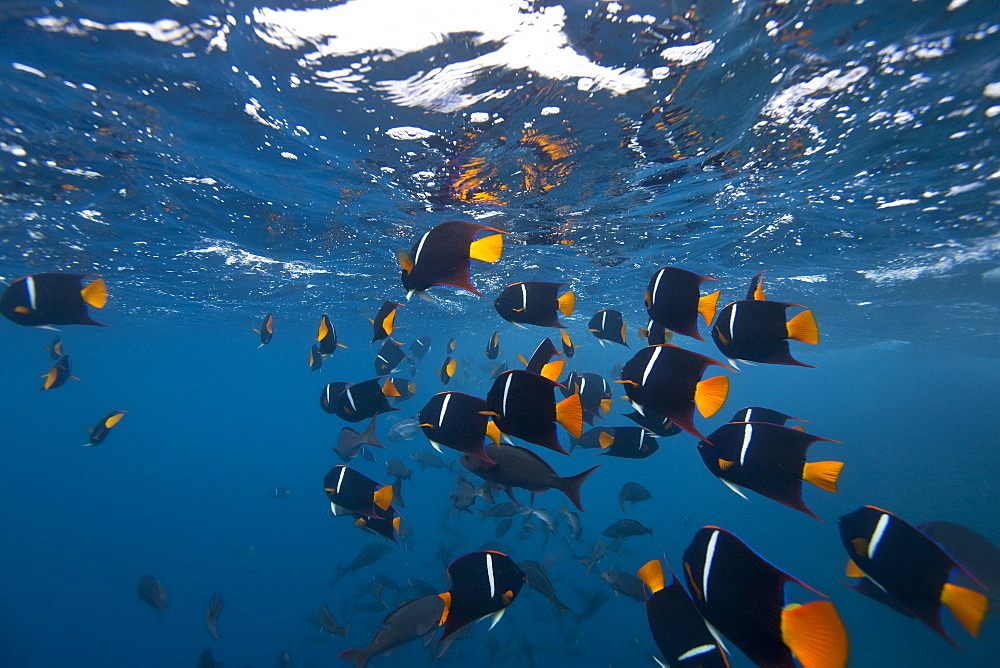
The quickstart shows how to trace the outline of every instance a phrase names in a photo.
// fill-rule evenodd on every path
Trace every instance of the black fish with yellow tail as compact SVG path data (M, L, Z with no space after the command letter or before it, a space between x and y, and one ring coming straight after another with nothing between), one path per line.
M257 332L259 335L261 343L257 348L262 347L270 343L273 337L274 317L272 313L268 312L264 317L261 324L260 329L253 329L253 331Z
M59 387L71 378L77 379L71 373L71 363L69 355L63 355L57 359L52 367L47 373L41 377L45 379L40 390L49 390Z
M892 513L872 506L865 506L840 518L839 525L841 540L849 556L847 577L867 578L911 615L920 620L953 645L959 647L945 630L941 618L941 606L948 608L971 635L977 636L988 606L988 598L978 591L949 582L952 571L961 571L978 585L974 575L929 537Z
M111 412L99 421L96 426L92 428L87 427L90 434L89 441L83 445L87 446L95 446L100 444L106 439L110 432L111 428L117 425L126 412L121 410L116 410Z
M493 620L490 628L498 622L507 608L514 601L526 580L526 574L505 554L493 551L476 551L460 557L449 564L446 570L452 582L448 595L448 607L439 643L465 626L490 615Z
M813 367L791 357L788 339L815 345L819 343L819 330L812 311L804 310L786 322L786 310L796 304L757 300L746 300L730 303L721 310L712 329L712 337L720 351L731 361L738 361Z
M700 439L706 440L693 425L693 411L696 406L703 417L711 417L720 409L728 394L729 379L724 375L701 380L704 370L710 365L727 366L712 359L671 344L644 347L624 365L620 383L624 384L627 398L638 412L645 416L651 412L663 418L668 418L677 426Z
M559 313L569 317L575 309L575 295L571 290L559 296L560 288L567 283L541 282L532 281L512 284L506 287L494 301L495 309L502 318L517 325L529 324L546 327L563 327L558 318Z
M626 326L621 312L613 309L603 309L596 312L587 325L590 331L598 340L603 347L605 340L628 347L626 339Z
M399 251L398 258L402 270L401 279L408 298L414 293L422 293L433 285L448 285L469 291L477 295L483 295L471 285L469 274L470 258L494 264L500 258L503 246L501 230L466 221L448 221L437 225L423 235L409 252ZM482 231L491 231L497 233L478 239L474 238Z
M481 398L457 392L444 392L434 395L418 414L421 429L432 445L440 453L443 446L480 459L492 464L494 462L485 454L484 445L487 435L499 442L499 431L486 414L489 410L487 402Z
M319 353L325 355L332 354L338 347L342 348L346 348L346 346L338 342L337 332L327 314L322 314L316 337Z
M569 454L559 443L555 426L557 422L578 439L582 434L583 414L579 395L574 394L557 403L554 394L557 383L538 374L520 370L510 370L500 375L494 382L486 397L490 412L500 432L564 454Z
M388 511L391 507L393 496L392 486L378 483L352 468L345 465L335 465L324 477L324 489L331 504L331 509L335 515L356 514L366 517L377 518L380 511Z
M371 343L384 339L391 335L394 330L398 328L395 324L396 309L403 304L392 302L387 300L383 302L374 319L368 319L372 322L373 328L373 336Z
M707 280L716 280L674 267L660 267L651 278L645 293L645 305L650 319L655 323L676 333L703 340L698 331L697 319L700 314L708 325L712 322L720 291L701 297L700 290L701 283ZM653 331L652 325L649 331Z
M86 307L103 308L107 299L107 289L103 279L97 278L84 287L81 282L91 274L59 273L38 273L18 278L9 285L0 297L0 313L16 324L27 326L49 327L55 325L68 325L72 324L106 326L93 321Z
M806 450L817 441L837 441L808 434L800 430L765 422L732 422L724 425L709 435L708 439L699 443L699 453L708 469L734 491L744 496L736 486L748 489L818 519L802 500L802 481L808 482L828 492L836 493L843 463L838 461L806 462Z
M793 656L806 668L844 668L847 664L849 645L846 630L833 604L826 600L814 601L801 605L787 602L784 590L785 583L794 582L817 594L822 595L801 581L771 565L733 534L719 527L707 526L699 530L684 553L683 561L688 587L697 608L708 623L727 638L757 665L775 668L794 668Z

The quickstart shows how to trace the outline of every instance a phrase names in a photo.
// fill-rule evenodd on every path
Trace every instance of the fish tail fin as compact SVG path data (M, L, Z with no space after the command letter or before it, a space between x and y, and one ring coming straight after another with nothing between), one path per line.
M805 310L797 315L787 322L786 326L788 338L810 344L819 344L819 330L814 316L811 310Z
M710 325L714 317L718 299L722 291L716 291L716 292L700 297L698 304L698 313L704 318L706 325Z
M565 364L565 360L559 359L547 363L542 367L540 375L554 382L557 382L562 373Z
M402 482L402 478L396 478L392 485L391 485L393 500L397 503L402 507L405 507L401 492Z
M665 585L664 575L662 565L658 558L649 561L640 568L637 574L640 580L649 588L650 592L654 594L663 589Z
M988 608L988 598L979 592L949 583L945 583L940 596L941 603L947 607L969 633L974 637L978 637L980 627Z
M578 474L570 477L559 479L560 484L560 488L575 506L582 512L584 512L581 503L580 497L582 486L586 479L601 465L596 465Z
M398 390L392 382L391 379L387 379L384 383L382 387L382 392L385 397L396 398L402 396Z
M718 376L698 381L694 399L699 412L703 417L708 418L715 414L722 406L727 397L729 388L729 378L725 376Z
M556 421L568 430L571 434L577 438L581 438L583 426L583 410L579 394L573 394L556 404Z
M576 303L576 299L575 295L571 290L557 298L559 312L568 317L572 316Z
M360 437L363 443L375 447L385 449L385 447L378 438L376 432L376 425L377 415L372 418L367 427L360 435Z
M495 263L501 256L503 245L503 239L502 234L493 234L474 241L470 245L470 259L475 259L490 263Z
M412 271L414 264L413 259L409 252L405 250L397 251L397 259L402 270L408 274Z
M352 663L358 668L365 668L372 655L371 650L367 647L344 650L337 655L337 658L343 659Z
M792 604L785 607L781 614L781 626L782 640L805 668L844 668L847 664L849 649L849 642L846 630L833 604L828 601L815 601L802 605Z
M376 506L377 506L384 511L388 509L393 500L393 489L391 485L387 485L375 491L373 500Z
M95 308L103 308L107 300L107 290L105 282L101 278L97 278L81 290L81 295L85 303Z
M834 493L838 493L838 480L843 466L843 462L831 461L824 461L822 462L807 462L804 467L802 479L826 491Z

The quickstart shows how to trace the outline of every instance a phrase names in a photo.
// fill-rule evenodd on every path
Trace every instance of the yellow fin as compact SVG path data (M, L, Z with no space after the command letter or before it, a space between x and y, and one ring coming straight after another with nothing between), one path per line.
M716 292L700 297L699 301L698 310L699 314L704 318L706 325L710 325L714 317L718 299L722 291L716 291Z
M377 490L376 490L373 497L375 505L379 507L382 510L387 510L391 504L393 499L393 491L391 485L387 485Z
M974 637L978 637L980 627L988 608L988 598L979 592L949 583L945 583L941 593L940 600L955 616L965 629Z
M607 415L610 411L613 403L613 399L602 399L600 402L600 409L603 415Z
M457 368L457 360L453 359L446 364L445 371L449 378L450 377L454 376L455 372Z
M637 575L653 594L664 589L665 583L664 575L662 565L657 558L646 563L638 570Z
M625 343L626 341L626 326L624 322L623 323L621 327L621 333L620 331L622 342Z
M733 461L721 459L718 459L718 463L719 467L722 471L727 471L736 463Z
M366 523L365 519L360 517L354 522L353 527L358 528L363 527Z
M121 420L124 415L124 412L112 416L108 418L105 422L104 426L109 429L113 427Z
M408 251L402 250L397 251L397 258L401 268L408 274L412 271L414 265L413 260Z
M867 554L868 546L868 540L862 537L860 537L851 540L852 545L856 554L859 556L864 556Z
M518 353L517 358L522 364L526 366L528 365L528 361L522 354Z
M502 234L493 234L474 241L470 245L470 259L475 259L490 263L496 262L501 256L503 245L503 239Z
M599 444L602 449L606 449L612 445L614 441L614 437L610 433L606 432L601 432L598 440Z
M400 532L399 531L400 523L401 519L398 515L397 517L393 518L392 523L393 528L396 533Z
M786 326L788 338L810 344L819 344L819 329L812 311L807 310L800 313L787 322Z
M814 601L804 605L792 604L785 607L781 614L781 625L782 641L792 652L804 668L844 668L847 664L849 649L849 643L846 629L833 604L828 601Z
M697 385L694 400L701 415L706 418L711 417L721 408L727 397L729 386L729 378L725 376L718 376L702 380Z
M46 378L42 388L44 390L52 389L51 388L57 377L57 371L54 367L41 377Z
M845 569L845 575L848 577L855 578L866 577L865 573L861 570L853 560L849 559Z
M383 395L387 397L400 397L401 395L391 380L387 379L383 385L382 390Z
M583 412L579 394L574 394L569 397L561 401L556 404L556 421L564 427L575 437L579 439L582 435L583 419Z
M14 312L21 314L26 314L30 313L30 309L28 307L19 305L14 308Z
M96 308L103 308L107 300L107 291L105 282L101 278L97 278L81 290L81 295L85 303Z
M566 361L559 359L561 360L555 360L543 365L540 375L554 382L557 382L562 373Z
M652 299L650 291L647 289L644 294L644 302L647 309L652 305Z
M383 321L382 326L383 330L387 335L391 335L394 329L394 321L396 313L394 308L389 314Z
M321 319L316 340L321 342L329 334L329 330L326 325L326 318Z
M486 429L486 435L494 444L498 446L500 445L501 433L498 426L492 421L488 421Z
M444 608L441 616L439 622L439 626L444 625L448 617L451 605L451 596L450 592L444 592L438 594L439 598L444 602Z
M753 300L766 300L765 294L763 288L763 278L760 283L756 287L753 294Z
M574 347L570 338L566 330L562 328L561 333L561 339L564 346L569 347Z
M559 312L568 317L572 315L575 308L576 300L574 293L571 290L557 298Z
M804 467L802 479L828 492L837 493L839 476L843 467L843 462L831 461L825 461L821 462L807 462Z

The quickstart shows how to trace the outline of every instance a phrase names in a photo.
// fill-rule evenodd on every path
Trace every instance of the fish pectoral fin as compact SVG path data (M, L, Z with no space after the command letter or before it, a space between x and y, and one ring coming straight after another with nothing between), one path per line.
M610 433L606 432L601 432L598 439L599 444L602 449L606 449L612 445L615 439Z
M723 483L742 498L747 499L748 497L733 483L727 480L720 478Z
M696 406L703 417L708 418L715 414L722 406L727 397L729 388L729 378L725 376L717 376L698 381L694 398Z
M940 600L955 616L965 629L974 637L978 637L980 626L987 612L989 600L984 594L970 589L949 583L945 583L941 593Z
M819 330L814 316L811 310L807 310L800 313L787 322L786 326L788 338L806 343L815 345L819 343Z
M494 613L488 616L492 620L489 629L490 631L498 623L503 616L505 612L506 608L502 608Z
M857 565L852 559L849 559L846 566L845 571L845 576L847 577L856 578L867 577L866 575Z
M838 493L838 479L844 464L836 461L823 461L821 462L807 462L804 467L803 472L802 479L826 491L834 493Z
M501 257L503 246L503 239L502 234L493 234L474 241L470 245L469 253L470 259L474 259L490 263L495 263Z
M781 615L781 631L783 643L790 648L795 657L805 666L819 666L842 667L847 665L849 643L846 629L833 604L828 601L814 601L803 605L791 604L783 609Z
M734 461L726 460L722 459L718 459L718 463L719 467L722 471L728 471L735 463Z
M404 250L397 251L397 258L402 270L408 274L412 271L414 264L413 260L409 252Z
M101 278L97 278L81 290L81 296L84 302L95 308L103 308L107 300L107 290L105 282Z

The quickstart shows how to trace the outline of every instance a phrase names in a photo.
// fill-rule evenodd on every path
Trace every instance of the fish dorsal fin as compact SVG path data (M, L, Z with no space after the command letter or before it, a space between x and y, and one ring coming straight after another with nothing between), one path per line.
M565 365L565 361L560 359L561 360L554 360L544 365L541 370L540 375L554 382L557 382L562 373L563 369Z
M836 461L824 461L820 462L807 462L804 467L802 479L826 491L834 493L838 492L838 479L844 464Z
M397 517L393 518L392 523L393 528L396 533L398 533L400 525L401 519L398 515Z
M716 291L716 292L700 297L698 305L698 313L702 316L708 326L714 318L718 299L722 291Z
M503 245L503 239L502 234L493 234L474 241L470 244L469 255L470 259L474 259L490 263L496 262L501 256Z
M393 499L393 490L391 485L387 485L375 491L373 498L375 505L385 512L390 506Z
M559 312L568 317L572 316L575 308L576 302L575 294L571 291L568 292L557 298Z
M787 330L788 338L806 343L815 345L819 343L819 330L814 316L811 310L807 310L800 313L787 322L786 326Z
M649 588L650 592L654 594L664 589L665 583L664 575L662 565L658 559L654 559L649 561L638 570L637 574L640 580Z
M862 571L852 559L849 559L846 566L845 571L846 577L857 578L866 577L865 573Z
M708 418L715 414L722 406L728 396L729 380L728 376L718 376L698 381L694 399L696 406L703 417Z
M785 607L781 614L781 627L782 641L792 652L805 668L844 668L847 664L849 645L847 633L842 621L832 603L828 601L814 601L803 605L792 604Z
M573 394L556 404L556 421L564 427L576 438L581 438L582 434L583 420L583 411L579 394Z
M107 291L105 282L101 278L97 278L80 291L84 302L93 307L98 308L103 308L107 300Z
M412 271L414 264L413 260L408 251L402 250L397 252L397 258L401 268L408 274Z
M940 600L955 616L965 629L974 637L978 637L980 626L986 614L989 600L985 595L970 589L949 583L945 583L941 593Z
M599 436L598 439L599 444L602 449L606 449L612 445L614 441L614 436L609 433L605 431L602 431Z

